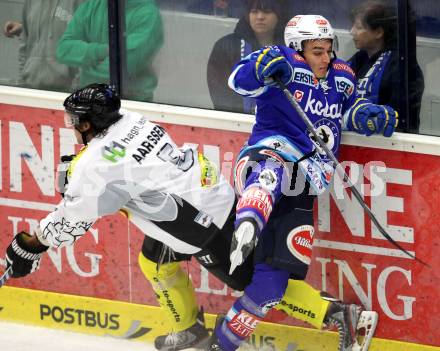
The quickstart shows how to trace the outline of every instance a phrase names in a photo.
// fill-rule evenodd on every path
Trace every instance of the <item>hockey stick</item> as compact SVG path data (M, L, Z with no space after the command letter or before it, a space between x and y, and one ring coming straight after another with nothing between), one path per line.
M12 267L9 267L0 278L0 289L12 275Z
M273 77L281 91L282 90L286 97L305 123L308 130L314 137L329 158L333 163L335 169L338 170L357 200L379 231L390 243L410 257L422 264L429 267L429 265L413 255L405 249L388 234L379 222L363 199L361 195L352 182L334 155L332 151L328 148L326 144L318 134L312 123L307 116L286 86L278 77Z

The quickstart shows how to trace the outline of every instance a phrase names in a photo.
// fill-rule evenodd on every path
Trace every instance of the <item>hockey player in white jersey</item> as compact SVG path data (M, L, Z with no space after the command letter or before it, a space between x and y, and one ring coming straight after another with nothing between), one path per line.
M120 109L120 99L110 86L103 84L92 84L73 93L64 101L66 126L74 128L78 143L86 145L74 158L64 157L69 167L58 175L58 186L64 197L54 211L41 220L39 226L33 235L23 232L17 234L7 249L6 260L14 278L24 277L38 269L41 257L49 247L61 247L73 244L85 234L95 221L104 216L121 210L127 215L128 219L146 234L139 258L139 264L146 278L150 281L173 332L157 338L155 344L159 350L179 350L203 345L209 336L196 302L194 290L186 273L181 268L178 262L189 259L193 254L204 267L234 289L241 290L250 283L253 269L251 256L230 275L229 253L234 223L236 199L233 188L208 160L193 147L178 147L162 127L148 121L145 116ZM294 317L310 323L318 328L333 321L336 315L342 338L355 334L359 308L355 305L346 305L321 296L320 292L302 281L289 280L288 287L279 308ZM313 311L307 315L299 312L304 310Z

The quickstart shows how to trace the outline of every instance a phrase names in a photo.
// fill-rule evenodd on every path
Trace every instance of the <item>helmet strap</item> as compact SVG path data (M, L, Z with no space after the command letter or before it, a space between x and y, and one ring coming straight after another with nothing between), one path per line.
M78 127L78 126L73 127L80 133L82 140L82 144L86 146L87 144L88 146L88 141L87 139L88 135L92 132L89 130L85 131L81 131Z

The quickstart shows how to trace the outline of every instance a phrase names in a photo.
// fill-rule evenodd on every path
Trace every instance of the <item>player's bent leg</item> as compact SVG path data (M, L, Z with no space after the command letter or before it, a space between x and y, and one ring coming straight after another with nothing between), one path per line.
M278 269L264 263L256 265L251 284L246 288L243 296L236 301L223 320L216 327L208 346L209 350L213 351L217 350L234 351L251 336L258 324L266 315L270 309L279 303L286 289L289 276L289 272L284 270Z
M314 288L302 280L297 280L289 279L286 291L282 299L275 309L283 311L290 316L308 323L318 329L322 328L324 320L330 301L323 299L319 290Z
M183 271L178 262L165 263L161 264L158 271L156 262L150 260L141 253L139 255L139 264L142 271L146 278L150 281L159 303L167 318L169 324L173 332L167 335L159 336L155 341L155 345L157 349L166 351L171 350L179 350L191 347L195 347L208 339L209 335L204 324L203 312L198 310L194 289L188 275Z
M246 175L246 179L244 183L244 187L237 186L240 197L236 207L236 215L235 228L232 239L230 259L231 263L230 273L232 274L237 267L242 264L254 248L263 229L267 223L275 204L281 196L281 188L283 176L286 172L284 168L284 162L280 162L265 155L254 155L258 161L245 161L244 168L250 167L250 172L243 171ZM237 168L240 168L239 164L242 160L238 162Z

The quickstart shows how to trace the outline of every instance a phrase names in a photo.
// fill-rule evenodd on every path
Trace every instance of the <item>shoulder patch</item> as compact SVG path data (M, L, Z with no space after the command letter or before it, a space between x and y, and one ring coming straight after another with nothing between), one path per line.
M336 62L332 64L332 66L335 70L344 71L348 73L354 77L355 77L355 74L351 67L348 64L339 62Z
M341 76L337 76L335 77L335 81L336 87L338 92L344 93L347 99L351 96L354 90L354 83L350 80L347 78Z
M293 53L292 56L294 60L301 62L305 62L305 60L301 55L297 53Z

